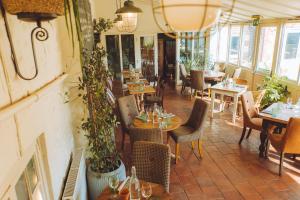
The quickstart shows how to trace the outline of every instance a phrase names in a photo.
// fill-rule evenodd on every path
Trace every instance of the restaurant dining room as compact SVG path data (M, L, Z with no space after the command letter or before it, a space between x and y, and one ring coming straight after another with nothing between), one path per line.
M0 0L0 200L203 200L286 200L300 200L300 0L86 0Z

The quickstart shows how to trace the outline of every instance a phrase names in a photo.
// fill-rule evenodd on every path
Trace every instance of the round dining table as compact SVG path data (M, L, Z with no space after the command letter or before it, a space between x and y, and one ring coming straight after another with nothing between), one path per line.
M162 128L162 131L166 132L174 130L181 126L182 122L182 119L176 115L172 117L171 116L169 120L165 119L167 121L166 125ZM135 118L132 123L134 127L139 128L148 129L155 128L159 128L159 123L153 123L152 120L148 121L144 121L138 118Z

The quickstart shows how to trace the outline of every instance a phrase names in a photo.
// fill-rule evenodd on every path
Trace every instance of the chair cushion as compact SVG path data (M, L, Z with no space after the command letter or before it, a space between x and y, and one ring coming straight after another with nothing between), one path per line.
M262 129L262 124L263 120L260 118L254 118L256 117L250 119L250 125L249 123L250 127L250 128L261 131Z
M183 142L192 141L199 139L200 135L201 134L193 134L195 133L195 129L191 128L193 127L185 126L184 125L174 130L169 132L170 135L174 140L177 143Z

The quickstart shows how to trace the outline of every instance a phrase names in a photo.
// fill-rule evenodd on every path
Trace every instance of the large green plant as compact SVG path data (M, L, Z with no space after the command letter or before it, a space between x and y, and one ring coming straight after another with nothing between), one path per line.
M83 101L87 105L89 112L89 116L82 124L82 128L87 132L86 136L88 140L88 151L89 149L88 159L90 162L91 169L96 172L103 173L110 172L118 168L120 164L120 158L116 148L114 131L116 123L116 117L113 112L113 108L107 97L107 93L106 82L110 75L102 59L106 56L106 52L102 46L98 43L92 52L83 51L83 66L82 70L83 76L78 80L80 81L79 88L82 92ZM106 31L112 27L112 22L109 20L99 19L95 26L100 35L103 31Z
M285 101L287 97L288 97L290 93L287 88L287 86L282 84L283 79L278 77L274 75L270 76L266 76L264 79L263 84L258 87L259 90L263 90L264 88L266 91L265 95L263 98L261 103L261 107L262 109L267 107L276 102L281 101Z
M189 74L190 70L212 70L214 65L214 63L211 57L208 53L196 53L193 58L189 58L192 56L187 57L183 57L185 58L181 60L181 62L186 68L186 70ZM207 48L206 50L205 48L205 52L208 52Z

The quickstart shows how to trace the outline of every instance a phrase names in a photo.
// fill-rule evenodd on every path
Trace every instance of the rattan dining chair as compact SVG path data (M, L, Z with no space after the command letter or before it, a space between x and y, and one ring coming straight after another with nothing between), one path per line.
M286 153L293 154L300 154L300 134L299 136L300 130L300 118L290 118L285 132L281 132L280 134L276 133L273 132L274 129L269 129L268 134L269 141L271 145L275 148L276 151L280 153L279 176L280 174L281 176L282 172L282 171L284 156Z
M143 128L139 128L131 127L129 128L129 132L131 147L133 147L134 143L140 141L146 141L151 142L158 143L162 144L163 142L163 138L161 129L157 128L147 129Z
M169 192L170 176L170 166L171 154L169 146L167 145L155 143L151 142L139 141L134 143L132 155L132 165L136 167L137 177L142 180L159 184L163 186L166 192Z
M194 103L192 111L190 116L187 122L179 127L179 128L169 132L168 131L168 135L167 140L169 144L169 138L171 137L174 141L176 143L175 150L175 163L179 162L178 161L179 155L179 143L186 142L192 142L192 149L194 149L194 141L198 141L198 149L200 157L202 157L202 132L208 111L209 106L208 103L200 99L196 99Z
M129 96L120 97L118 100L118 108L120 115L122 130L122 149L124 149L125 137L125 133L129 134L129 129L131 125L134 118L139 115L139 113L136 101L134 96L133 95L129 95Z

